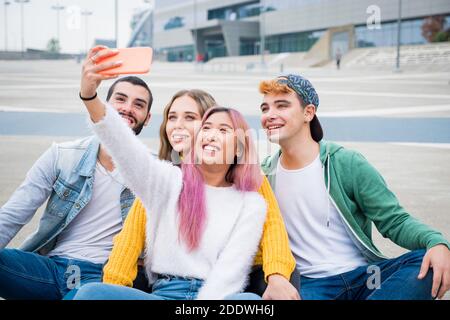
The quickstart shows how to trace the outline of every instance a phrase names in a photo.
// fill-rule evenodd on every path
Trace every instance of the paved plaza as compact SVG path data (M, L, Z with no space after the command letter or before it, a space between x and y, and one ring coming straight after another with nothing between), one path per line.
M411 214L442 232L450 240L450 137L450 72L434 73L407 71L399 72L354 69L337 71L333 68L319 68L315 69L292 70L309 78L316 87L321 100L318 115L323 121L326 138L340 142L345 146L359 150L382 173L391 189L398 195L402 204ZM88 134L85 118L86 114L78 95L81 66L74 61L0 61L0 205L4 204L23 179L27 171L38 157L55 141L65 141ZM261 97L257 89L260 80L274 77L278 74L274 70L265 72L229 72L184 64L155 63L149 75L143 77L152 89L155 100L153 110L154 118L142 138L152 148L157 149L161 110L177 90L189 88L200 88L209 91L221 105L237 108L249 118L253 127L257 129ZM382 237L374 230L377 245L389 256L396 256L406 251ZM9 246L16 247L35 229L41 213L42 207L29 225L24 227ZM258 134L261 158L269 151L276 151L272 145L269 149L262 135ZM104 98L111 82L104 82L99 93Z

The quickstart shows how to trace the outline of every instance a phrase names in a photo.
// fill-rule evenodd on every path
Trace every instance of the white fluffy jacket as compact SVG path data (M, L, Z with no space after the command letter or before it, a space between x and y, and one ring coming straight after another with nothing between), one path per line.
M152 283L156 273L195 278L205 280L198 294L198 299L222 299L229 295L242 291L245 286L262 234L266 211L266 202L257 192L241 192L232 187L227 188L205 187L207 218L205 229L198 248L190 252L178 236L178 199L183 185L181 169L169 162L159 160L151 155L150 151L134 134L124 121L112 107L107 105L105 118L92 126L104 146L110 154L129 188L142 200L147 212L146 241L146 254L145 261L147 273Z

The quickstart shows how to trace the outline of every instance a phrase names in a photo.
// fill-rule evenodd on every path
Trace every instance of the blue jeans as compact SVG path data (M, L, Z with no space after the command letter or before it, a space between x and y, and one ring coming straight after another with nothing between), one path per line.
M170 276L170 277L158 279L153 285L153 289L151 294L135 289L123 286L94 283L88 284L82 287L77 293L74 298L76 300L192 300L196 299L199 290L203 283L202 280ZM259 300L262 298L257 295L252 293L238 293L226 297L225 300Z
M339 275L323 278L314 279L301 276L300 293L302 299L309 300L432 300L431 292L433 273L431 268L428 272L426 277L422 280L417 279L425 252L425 250L417 250L405 254L395 259L389 259L370 265L360 267L354 270ZM376 270L380 271L378 279L379 286L377 286Z
M91 282L101 282L102 269L103 265L90 263L91 262L63 258L59 257L48 257L33 253L12 249L0 249L0 297L6 299L51 300L70 299L81 285Z

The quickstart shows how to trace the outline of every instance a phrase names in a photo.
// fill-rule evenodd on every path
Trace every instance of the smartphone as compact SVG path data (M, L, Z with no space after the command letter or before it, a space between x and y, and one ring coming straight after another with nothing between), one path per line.
M122 65L117 67L105 70L99 72L99 74L107 75L124 74L144 74L149 72L152 61L153 52L152 48L148 47L132 47L130 48L122 48L118 49L119 53L113 56L98 60L97 64L106 62L115 61L122 61Z

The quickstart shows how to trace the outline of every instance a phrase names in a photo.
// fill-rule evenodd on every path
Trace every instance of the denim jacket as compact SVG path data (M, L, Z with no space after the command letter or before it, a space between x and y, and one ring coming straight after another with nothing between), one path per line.
M89 202L92 195L97 157L100 144L96 137L88 137L79 140L57 144L55 143L39 158L27 174L26 179L14 193L5 205L0 208L0 248L4 248L25 224L29 222L41 205L48 199L47 204L36 231L24 241L20 248L25 251L34 252L45 254L54 248L57 237ZM123 188L120 198L122 219L124 221L134 200L134 196L129 189Z

